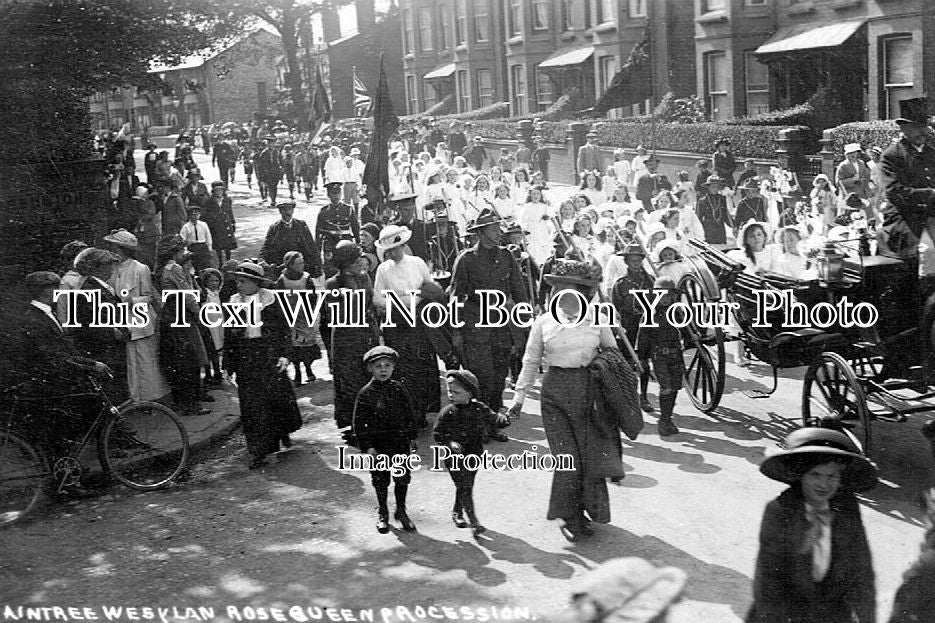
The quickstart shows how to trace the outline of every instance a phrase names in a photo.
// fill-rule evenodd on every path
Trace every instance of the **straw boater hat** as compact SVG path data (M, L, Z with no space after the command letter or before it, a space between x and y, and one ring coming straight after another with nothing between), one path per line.
M117 229L111 230L110 234L104 236L103 240L112 244L128 249L136 249L138 246L137 238L131 233L125 229Z
M862 149L860 143L850 143L845 145L844 150L844 154L845 156L851 153L858 153L862 152Z
M598 286L601 282L600 276L596 277L592 276L592 267L591 263L567 259L556 259L552 266L550 273L545 275L544 278L549 284L558 285L569 283L591 286Z
M273 283L266 278L264 269L258 264L248 261L244 261L238 264L237 270L228 273L236 277L242 277L254 280L261 286L269 286Z
M843 490L857 493L867 491L875 487L878 481L876 466L868 459L859 453L846 435L840 431L817 427L808 427L792 431L784 441L784 449L772 451L760 466L760 472L773 480L790 484L797 484L806 472L815 466L824 462L838 461L846 464L842 471L841 486Z
M381 230L379 237L375 244L376 247L382 251L384 251L404 245L408 242L412 235L412 231L408 227L396 225L389 225Z

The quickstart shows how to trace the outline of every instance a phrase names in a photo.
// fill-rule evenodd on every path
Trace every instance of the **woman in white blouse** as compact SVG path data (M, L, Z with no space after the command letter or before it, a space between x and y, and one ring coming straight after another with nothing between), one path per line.
M553 455L571 455L574 465L574 471L554 471L547 518L564 520L561 532L570 542L593 533L589 522L610 523L610 511L606 479L618 480L623 477L620 438L616 428L611 427L612 435L605 435L606 427L596 421L592 408L594 386L588 367L600 348L616 348L616 343L609 329L594 326L593 310L582 310L579 297L567 293L554 300L565 289L576 290L589 302L600 282L600 275L587 263L563 259L556 261L550 274L544 277L553 288L550 306L556 312L541 314L531 328L510 413L515 416L522 410L526 394L533 384L540 365L547 364L548 368L541 383L541 416L550 451ZM585 319L575 327L570 324L582 313Z
M426 412L437 412L440 398L439 373L436 355L427 337L426 327L418 321L419 314L416 310L416 325L412 326L390 301L387 292L393 292L403 308L411 309L420 303L418 295L410 295L409 291L420 291L424 283L432 280L430 271L423 258L405 253L404 247L413 233L405 226L390 225L381 230L376 246L384 255L384 260L377 268L374 284L374 303L382 324L386 318L387 308L391 309L390 317L396 326L391 328L384 322L383 333L385 344L400 353L397 368L398 377L409 391L415 416L424 424Z

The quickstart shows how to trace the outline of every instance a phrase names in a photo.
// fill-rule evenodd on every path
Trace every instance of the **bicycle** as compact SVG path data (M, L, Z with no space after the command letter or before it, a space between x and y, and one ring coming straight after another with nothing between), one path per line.
M18 386L3 392L12 395L11 417L0 423L0 527L23 520L43 505L50 493L60 494L68 487L79 484L84 469L79 458L95 434L98 459L105 475L111 475L130 488L147 491L166 487L182 473L186 466L190 450L187 431L178 416L169 408L156 402L123 403L115 407L97 379L88 377L93 391L67 394L53 397L59 399L94 396L101 400L101 409L81 440L70 451L56 458L48 439L39 439L36 431L47 425L34 410L26 409L20 414L16 408L22 403L43 402L48 408L49 398L24 398L17 395Z

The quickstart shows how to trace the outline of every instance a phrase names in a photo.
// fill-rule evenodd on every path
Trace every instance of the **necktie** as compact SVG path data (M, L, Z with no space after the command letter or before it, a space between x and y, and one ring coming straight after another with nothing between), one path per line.
M809 533L812 555L812 576L814 581L819 582L825 578L831 562L831 554L830 547L831 543L830 534L832 516L830 509L818 510L806 506L806 517L811 527Z
M196 222L195 224L193 224L195 236L195 241L197 242L199 241L198 234L198 227Z

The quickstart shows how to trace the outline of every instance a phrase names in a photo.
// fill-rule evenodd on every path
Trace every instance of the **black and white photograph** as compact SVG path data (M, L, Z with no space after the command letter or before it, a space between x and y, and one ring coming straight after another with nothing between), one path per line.
M935 623L935 3L930 0L0 0L0 622L99 621L114 623L537 621L556 623Z

